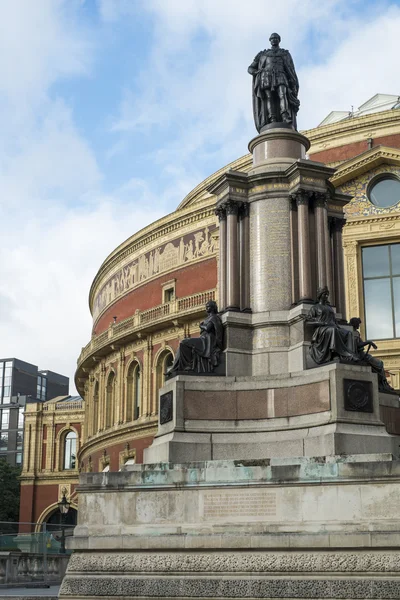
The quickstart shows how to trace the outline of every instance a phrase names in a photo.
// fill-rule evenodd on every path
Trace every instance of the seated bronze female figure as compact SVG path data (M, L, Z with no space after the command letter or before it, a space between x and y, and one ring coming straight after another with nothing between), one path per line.
M209 301L206 305L206 310L208 314L207 318L200 323L200 338L186 338L181 341L172 367L168 370L167 377L173 376L178 372L186 371L200 373L205 373L212 372L219 363L223 340L223 328L221 320L218 314L218 309L215 301Z
M342 327L337 323L335 313L328 301L329 291L326 286L317 290L317 303L310 310L307 320L315 329L311 342L310 355L316 364L323 364L331 361L337 357L349 361L357 363L361 362L359 357L354 350L354 340L352 332Z

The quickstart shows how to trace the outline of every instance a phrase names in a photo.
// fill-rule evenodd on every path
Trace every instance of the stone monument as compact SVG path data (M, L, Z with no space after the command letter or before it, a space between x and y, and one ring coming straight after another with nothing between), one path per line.
M249 144L254 166L249 173L228 171L210 187L219 220L219 322L214 306L201 326L201 337L183 344L160 397L158 434L145 453L145 464L125 467L121 473L82 474L79 489L79 522L72 541L74 551L59 595L63 600L103 598L398 598L400 594L400 496L398 492L400 431L399 398L380 385L378 367L360 355L362 342L355 334L358 328L345 322L341 233L347 196L336 193L329 180L335 170L305 158L310 142L296 130L298 81L290 54L279 48L280 36L271 34L271 49L260 52L251 65L255 122L259 134ZM225 374L209 374L222 358Z

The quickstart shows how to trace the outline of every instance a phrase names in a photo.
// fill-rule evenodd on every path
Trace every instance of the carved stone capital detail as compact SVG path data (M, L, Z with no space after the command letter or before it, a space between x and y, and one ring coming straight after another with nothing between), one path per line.
M333 230L337 232L341 233L345 224L345 220L342 218L335 217L331 217L329 218L332 225Z
M301 188L295 191L291 196L292 200L295 201L297 206L302 205L308 205L313 193L307 190L301 189Z
M215 213L218 217L219 221L227 220L226 219L226 211L223 205L216 206Z
M327 192L314 192L314 206L317 207L327 208L327 206L329 195Z
M240 209L243 203L232 200L227 200L223 205L225 208L227 216L228 215L238 215Z
M239 216L242 220L243 219L249 216L250 210L250 206L248 202L243 202L240 209Z

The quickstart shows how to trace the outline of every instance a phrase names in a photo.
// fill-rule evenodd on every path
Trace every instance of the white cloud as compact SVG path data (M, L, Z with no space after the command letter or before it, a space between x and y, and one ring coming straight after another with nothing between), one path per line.
M251 83L247 68L256 52L268 45L268 38L273 29L282 35L282 47L291 49L300 77L300 97L302 105L299 115L299 126L305 128L314 126L339 103L344 102L344 108L386 89L396 70L395 62L396 32L398 28L398 9L385 2L370 6L357 2L334 0L318 3L312 0L283 0L278 3L267 3L263 0L244 2L202 0L152 0L144 4L154 20L153 52L146 64L146 69L136 80L140 93L126 91L113 130L133 135L138 131L160 130L172 138L162 145L157 156L161 164L180 161L191 168L199 154L204 158L212 158L217 151L221 167L225 162L246 153L248 140L255 134L251 104Z
M143 197L143 190L136 188L116 190L114 194L106 196L101 189L103 175L97 163L94 150L76 127L72 111L65 100L52 95L52 86L64 78L89 75L92 61L91 35L74 20L78 3L74 1L44 0L37 2L15 0L1 5L0 36L0 207L0 357L14 356L69 376L74 391L73 376L80 347L90 341L91 321L87 301L90 285L99 266L109 252L135 231L161 215L154 210L137 209Z
M400 28L400 7L392 6L380 14L364 21L361 17L355 22L353 20L348 36L340 45L333 47L322 64L304 68L301 73L302 99L302 117L305 127L316 126L332 110L351 110L352 105L356 108L377 93L400 94L400 78L398 74L397 56L394 50L397 46Z

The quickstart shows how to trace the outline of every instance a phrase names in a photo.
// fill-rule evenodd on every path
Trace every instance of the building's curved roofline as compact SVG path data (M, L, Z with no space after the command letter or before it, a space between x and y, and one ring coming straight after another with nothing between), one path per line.
M183 200L178 206L176 210L162 217L136 232L115 248L105 259L98 270L93 280L89 293L89 308L92 312L92 302L95 290L99 281L107 271L111 270L118 258L132 247L143 247L155 237L163 234L165 227L193 212L201 211L213 203L213 196L207 192L207 188L224 173L230 169L246 171L250 170L252 163L252 158L249 153L223 167L208 177L195 187Z
M227 171L231 170L246 171L250 170L252 163L252 158L251 154L247 154L229 163L215 172L200 183L190 192L189 192L178 206L177 210L181 209L198 201L203 198L210 197L210 195L207 191L207 188L222 175Z
M121 257L124 252L132 252L147 245L151 241L164 234L166 226L171 226L173 222L193 213L200 212L214 203L212 197L207 190L219 177L229 170L248 172L252 166L252 158L250 154L246 154L219 169L201 182L192 190L188 193L178 206L176 210L151 223L135 233L124 241L107 256L101 265L92 283L89 294L89 307L91 311L94 292L98 283L105 273L111 270ZM385 111L369 113L328 124L319 126L312 129L301 131L311 142L310 154L320 151L317 145L321 145L327 140L334 145L342 145L347 137L357 131L361 131L370 127L393 128L393 124L396 123L400 133L400 111L391 109Z
M319 150L315 146L329 140L329 142L339 138L344 139L353 133L374 127L375 128L379 127L392 130L394 124L400 124L400 111L391 109L386 111L371 113L361 116L357 116L325 125L323 125L307 130L300 132L310 139L311 145L310 153L314 152Z

